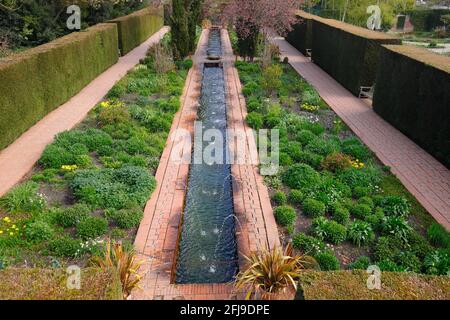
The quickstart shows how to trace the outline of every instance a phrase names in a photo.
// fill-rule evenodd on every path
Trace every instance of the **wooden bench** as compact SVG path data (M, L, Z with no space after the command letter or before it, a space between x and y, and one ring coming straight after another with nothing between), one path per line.
M368 87L366 86L361 86L360 89L359 98L362 99L373 99L374 89L375 86Z

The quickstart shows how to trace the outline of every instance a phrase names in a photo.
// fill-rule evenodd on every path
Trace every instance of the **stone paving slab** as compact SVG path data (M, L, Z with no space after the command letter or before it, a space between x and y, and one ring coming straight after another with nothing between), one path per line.
M443 165L402 133L376 114L368 103L354 96L330 76L298 51L282 37L273 37L272 42L279 46L283 57L288 57L289 62L296 71L312 85L314 86L325 101L350 128L376 155L384 164L390 167L392 172L417 199L428 212L441 224L450 231L450 171Z
M177 251L181 228L183 210L189 169L189 165L173 161L170 156L174 150L173 134L178 129L183 129L193 133L201 87L203 62L205 61L209 30L203 30L194 59L194 64L188 75L182 98L181 109L175 116L167 143L156 174L158 185L145 209L144 216L135 241L135 246L140 259L144 261L141 271L143 275L140 289L136 289L132 294L132 299L143 300L162 299L166 300L177 299L194 299L198 300L211 299L220 300L245 298L245 292L241 291L237 292L232 284L174 284ZM269 248L279 244L278 232L274 218L267 189L263 184L256 165L240 164L232 164L233 194L235 213L240 222L236 229L240 268L244 263L242 254L247 255L262 248ZM222 30L223 58L221 62L224 70L227 98L228 128L237 127L250 130L245 123L246 106L241 93L241 88L227 31ZM246 155L256 151L254 141L246 140ZM187 159L191 159L191 141L185 141L186 147L183 151Z
M142 58L146 56L149 47L159 42L162 38L170 29L169 27L163 27L142 44L124 56L120 58L118 62L95 79L77 94L68 101L47 115L24 133L14 142L6 148L0 151L0 197L21 180L33 167L40 157L46 146L52 142L56 134L71 129L83 120L91 109L97 105L114 85L118 81L125 76L127 72L136 66Z

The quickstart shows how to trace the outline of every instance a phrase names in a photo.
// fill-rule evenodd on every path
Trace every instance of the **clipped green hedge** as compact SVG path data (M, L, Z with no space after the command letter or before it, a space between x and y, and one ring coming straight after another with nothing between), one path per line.
M411 46L393 46L389 45L382 48L373 103L374 110L385 119L450 168L450 114L449 110L450 104L450 57L441 56L424 49Z
M133 13L129 15L112 20L109 22L117 24L119 37L119 46L121 54L124 55L131 51L142 43L164 26L164 7L160 6L159 8L148 7Z
M420 9L422 10L414 9L416 10L411 10L406 13L410 16L410 20L414 27L414 31L433 31L435 28L443 25L443 22L441 20L441 16L445 15L450 14L450 10L442 9L428 9L430 10Z
M372 86L375 82L381 44L401 44L401 40L381 32L377 32L362 28L338 21L334 20L315 17L312 22L313 26L312 35L312 60L346 88L354 94L358 96L361 86Z
M0 149L5 147L38 121L61 104L67 101L106 69L117 62L118 58L117 27L112 24L99 24L84 31L73 33L51 42L9 57L0 61Z
M299 20L293 27L293 30L289 32L286 37L286 41L290 43L294 47L305 55L307 54L306 49L312 49L312 20L314 16L310 14L303 11L298 11L296 15Z

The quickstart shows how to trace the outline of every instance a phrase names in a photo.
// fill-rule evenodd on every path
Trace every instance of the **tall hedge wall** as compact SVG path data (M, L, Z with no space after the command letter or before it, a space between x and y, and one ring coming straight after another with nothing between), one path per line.
M437 9L419 10L412 10L407 12L410 17L411 22L413 25L415 31L433 31L436 27L444 25L441 20L441 16L450 14L450 10L442 9Z
M372 86L375 82L380 49L380 44L401 44L401 40L383 33L369 30L334 20L317 17L313 19L312 44L312 60L346 88L354 94L358 96L361 86Z
M409 46L382 46L373 105L375 111L381 116L409 137L448 167L450 167L450 57L441 56L430 52L426 49Z
M100 24L82 31L70 34L54 41L6 58L0 61L0 149L4 148L29 128L55 108L68 100L106 69L118 61L118 42L117 27L112 24Z
M122 56L126 54L138 46L159 30L160 28L164 26L164 6L157 8L149 7L138 11L126 16L115 19L109 22L117 24L119 36L119 45Z
M287 36L286 35L286 40L299 51L306 55L306 49L312 49L312 20L314 16L310 14L300 10L297 14L298 22L293 26L293 30L289 32Z

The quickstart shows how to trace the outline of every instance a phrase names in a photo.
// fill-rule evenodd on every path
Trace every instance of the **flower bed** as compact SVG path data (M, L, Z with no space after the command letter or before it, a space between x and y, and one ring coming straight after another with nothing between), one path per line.
M409 271L433 274L446 274L449 269L449 233L439 226L416 200L389 171L387 167L382 166L372 153L348 128L342 121L324 102L315 90L288 65L275 62L283 71L276 90L266 91L263 84L268 82L277 83L276 79L268 79L258 63L236 62L243 85L243 92L247 100L248 112L247 122L253 129L268 128L280 129L280 145L279 158L281 167L277 175L264 178L271 192L275 216L282 229L285 242L292 240L294 247L303 252L314 256L324 270L336 270L341 268L364 269L371 264L376 264L384 271Z
M166 72L156 72L161 68L154 60L154 50L150 50L147 58L112 88L105 100L98 105L77 128L59 134L51 145L46 148L28 180L16 187L0 200L0 269L6 266L20 266L57 267L75 263L83 267L91 255L99 254L105 239L110 238L122 241L125 246L131 247L143 214L143 208L156 186L154 175L169 132L174 115L180 107L180 98L188 70L193 63L189 61L165 64L174 68ZM169 39L165 38L162 43L167 44Z

